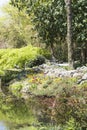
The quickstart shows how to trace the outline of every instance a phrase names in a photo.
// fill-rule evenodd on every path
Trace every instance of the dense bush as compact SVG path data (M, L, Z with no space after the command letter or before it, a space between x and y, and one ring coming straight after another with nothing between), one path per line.
M28 67L31 67L40 65L44 63L45 63L45 58L44 57L39 55L40 56L38 56L34 59L32 60L28 63Z
M26 47L24 47L20 49L1 49L0 52L0 70L5 70L10 68L14 68L14 66L16 66L20 68L21 68L25 67L26 63L30 63L28 62L33 61L39 59L40 59L41 62L41 57L37 58L39 54L40 55L43 55L49 57L50 55L50 53L46 51L43 51L43 49L35 47L29 46ZM44 58L43 59L44 61Z
M45 49L39 48L38 53L43 56L47 58L47 59L51 59L52 57L51 58L51 53Z

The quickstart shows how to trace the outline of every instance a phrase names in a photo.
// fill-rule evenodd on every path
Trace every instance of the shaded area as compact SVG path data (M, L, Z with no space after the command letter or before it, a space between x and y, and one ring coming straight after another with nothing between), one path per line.
M52 103L54 99L51 100L51 98L45 97L37 97L36 99L32 97L31 99L31 97L27 100L26 101L23 99L18 99L14 97L10 96L2 96L4 95L0 96L0 121L3 121L5 124L6 128L8 128L8 130L21 129L26 128L26 130L30 128L32 128L30 129L37 128L34 130L37 130L45 124L45 125L51 123L51 111ZM3 124L0 125L2 128L3 126L3 130L5 130ZM46 105L47 104L49 105Z

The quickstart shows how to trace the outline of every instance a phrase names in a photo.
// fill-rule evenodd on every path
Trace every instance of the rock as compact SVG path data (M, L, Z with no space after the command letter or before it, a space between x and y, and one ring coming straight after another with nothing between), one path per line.
M79 67L76 69L78 72L80 72L78 71L83 72L87 71L87 67L85 66L81 66L83 67Z
M66 72L66 70L57 66L57 67L52 65L44 69L44 74L48 75L46 76L55 77L60 77L58 76L64 72Z
M83 83L87 83L87 80L82 80L80 83L81 86Z
M60 77L70 77L70 75L67 71L64 71L60 72L59 78Z
M85 73L82 78L83 80L87 80L87 73Z
M38 67L33 67L32 70L34 73L38 73L42 72L40 68Z
M43 65L39 65L39 68L42 70L49 67L48 66L47 64L41 64Z
M80 80L79 79L77 83L80 84L85 83L83 82L87 81L87 73L85 73Z
M81 78L83 75L83 73L79 72L80 73L77 72L73 74L73 77L77 77Z
M70 65L67 63L61 63L63 64L58 64L58 65L63 67L68 66Z
M30 86L28 82L29 81L24 81L23 84L23 88L21 89L21 93L28 93L29 91Z
M19 69L7 70L7 74L6 77L8 78L7 82L8 80L10 83L10 79L12 82L12 79L18 79L22 80L22 78L26 79L28 74L35 73L39 73L43 72L45 76L54 77L76 77L81 79L77 81L79 82L77 83L81 83L83 80L87 80L87 67L85 66L79 67L75 70L67 70L65 69L67 65L68 67L69 65L70 64L66 63L59 64L55 62L47 62L47 64L45 63L36 67L30 68L26 68L23 70ZM22 90L23 92L27 92L29 89L29 84L24 84L24 86ZM11 75L11 78L9 79L9 75ZM5 80L6 82L6 79Z
M55 62L50 62L52 63L40 65L40 69L41 67L45 75L52 77L77 77L81 78L86 71L87 73L87 67L85 66L79 67L75 70L67 70L62 67L69 66L69 64L67 63L59 64Z
M27 85L23 87L21 91L21 93L28 93L29 91L29 85Z

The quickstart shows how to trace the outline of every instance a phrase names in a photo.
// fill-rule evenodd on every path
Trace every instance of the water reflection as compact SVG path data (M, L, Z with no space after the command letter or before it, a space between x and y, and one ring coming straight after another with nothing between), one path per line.
M0 130L39 130L39 128L42 124L51 123L51 111L50 106L49 108L46 104L46 100L45 103L41 103L41 99L37 98L29 98L28 100L13 98L15 97L4 97L0 96L0 121L1 119L0 126Z
M0 130L9 130L5 125L5 123L1 121L0 124Z

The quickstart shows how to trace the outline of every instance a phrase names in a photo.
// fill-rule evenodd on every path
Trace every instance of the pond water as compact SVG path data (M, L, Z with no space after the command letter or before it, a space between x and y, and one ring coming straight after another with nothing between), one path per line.
M0 124L0 130L6 130L9 129L5 126L4 122L1 121Z
M52 129L52 126L54 126L54 123L52 118L52 115L51 115L51 103L49 103L49 101L48 101L49 106L46 105L47 102L47 99L43 103L41 98L30 98L26 100L25 99L17 99L17 98L14 98L10 96L7 96L7 97L2 97L2 96L0 96L0 130L48 130L47 126L48 127L49 124L49 127L51 126ZM49 130L51 130L50 127ZM51 99L49 99L50 101ZM54 130L53 128L52 130ZM56 130L56 129L55 129Z

